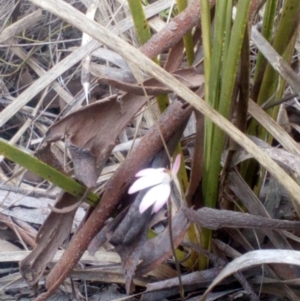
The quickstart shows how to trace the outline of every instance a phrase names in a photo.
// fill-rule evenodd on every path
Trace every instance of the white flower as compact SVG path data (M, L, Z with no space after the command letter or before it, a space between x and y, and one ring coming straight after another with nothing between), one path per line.
M171 170L164 168L151 168L143 169L134 176L139 177L132 185L129 189L127 193L132 194L146 188L152 187L145 195L142 200L138 210L142 213L154 204L153 211L156 212L160 210L167 201L170 195L171 189L170 183L174 180L179 169L180 165L181 156L177 154L177 156Z

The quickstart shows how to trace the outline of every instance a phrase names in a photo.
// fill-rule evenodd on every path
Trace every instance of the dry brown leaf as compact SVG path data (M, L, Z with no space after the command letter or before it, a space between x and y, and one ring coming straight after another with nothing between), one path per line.
M146 103L146 98L142 96L138 96L128 93L122 97L112 96L107 98L103 101L85 107L67 116L52 126L46 134L46 141L49 142L67 138L67 145L71 153L74 165L75 174L76 178L88 187L92 187L96 186L96 181L110 154L115 145L116 140L118 136L123 129L138 111Z
M174 72L178 69L184 58L184 43L182 38L175 46L171 48L168 54L168 56L164 66L164 69L170 72Z
M44 193L43 197L37 192L31 196L25 195L26 191L23 193L8 192L0 189L0 194L1 210L3 214L28 223L32 223L36 225L42 225L46 218L50 212L48 205L54 205L55 201L54 199L46 198ZM72 230L73 233L77 229L84 216L84 209L80 208L76 213Z
M52 260L58 248L69 236L76 211L75 210L71 212L65 213L62 219L62 214L53 212L50 214L40 229L37 235L36 240L37 245L31 253L24 259L20 263L20 272L29 286L34 287L36 286L45 269L47 264ZM56 204L56 208L62 208L65 206L72 206L77 200L72 195L63 192L60 195Z
M155 95L171 93L173 91L168 88L157 80L153 78L147 80L143 82L143 87L139 85L135 85L127 82L121 82L113 78L102 77L99 81L99 83L104 83L115 87L123 91L130 92L139 95L144 95L146 89L147 95ZM184 69L180 69L171 74L180 81L191 89L196 89L204 83L204 75L197 73L196 68L188 68Z
M131 239L130 244L123 244L123 240L120 244L113 236L110 241L115 247L117 251L121 258L123 267L125 272L126 290L127 294L132 294L133 290L133 278L135 274L136 266L138 265L143 248L147 240L148 227L151 216L151 207L150 210L148 208L147 212L143 213L143 219L147 222L144 222L138 227L139 231L135 237L136 238L133 242ZM137 215L136 210L138 208L135 208L135 215ZM131 217L132 219L132 214Z
M103 234L98 239L103 242L104 233L106 237L110 234L109 242L114 246L118 254L120 255L125 275L126 293L131 294L133 290L133 279L137 265L138 265L143 247L148 237L147 236L151 214L151 208L149 209L142 215L138 213L138 207L141 200L147 191L147 190L140 192L133 203L128 210L121 212L114 221L102 229ZM107 232L113 228L115 232L111 233Z
M169 230L167 227L161 234L145 243L143 249L141 256L142 263L138 265L137 270L137 275L144 275L154 269L160 264L169 258L172 254L171 244L170 243ZM185 235L190 223L184 214L183 210L179 209L172 221L172 231L173 237L172 237L175 248L180 244Z
M99 247L109 240L110 237L112 237L113 233L117 228L127 213L127 208L120 212L113 220L112 218L108 219L105 226L97 234L90 243L88 247L88 250L91 255L95 254Z
M268 144L262 140L258 138L253 136L249 136L250 139L266 153L270 156L269 157L278 162L280 165L285 167L286 169L291 170L297 174L299 177L300 175L300 161L299 156L296 155L285 150L280 148L272 147ZM243 150L236 152L232 159L232 165L236 165L243 161L253 157L244 150ZM224 152L224 155L222 155L222 162L224 162L224 159L227 152Z
M185 196L187 205L190 206L192 205L192 199L198 188L200 184L202 177L203 169L202 171L203 156L204 134L204 119L203 114L197 111L195 111L196 121L196 131L195 142L192 160L192 167L191 172L188 189L187 188L186 194ZM198 207L199 205L199 201L198 204L194 204Z
M182 245L191 248L201 254L205 255L209 260L214 267L225 266L227 263L227 259L222 259L226 257L222 254L222 258L218 256L219 255L215 255L216 251L215 249L213 254L209 251L200 247L199 246L192 243L187 242ZM234 273L234 277L238 280L246 292L250 297L251 301L259 301L258 297L251 286L250 285L246 278L241 272L236 272L238 273ZM228 245L222 242L221 242L225 247L232 250L233 252L238 253L238 252L233 249ZM216 240L213 240L214 244Z
M247 209L249 213L256 215L264 216L269 218L270 216L261 202L252 190L247 184L240 174L232 171L228 173L229 187L235 194ZM283 234L279 231L272 231L267 229L263 229L262 232L266 234L274 246L279 249L292 249L290 244ZM284 267L289 271L282 273L282 269L277 269L275 272L280 278L285 279L285 274L293 275L295 278L299 272L299 268L294 266L288 265ZM289 296L293 293L284 285L283 288ZM270 268L268 273L274 273ZM257 229L258 234L260 234Z
M296 265L300 266L300 252L291 250L259 250L255 251L249 252L237 258L228 264L214 280L205 292L199 301L204 301L211 290L225 278L234 273L241 270L258 265L263 264L277 263L281 264Z
M39 149L35 154L36 157L47 164L51 166L57 170L63 173L65 173L64 167L63 164L63 159L62 154L59 156L58 152L55 152L55 149L50 146L52 145L48 144L47 145Z

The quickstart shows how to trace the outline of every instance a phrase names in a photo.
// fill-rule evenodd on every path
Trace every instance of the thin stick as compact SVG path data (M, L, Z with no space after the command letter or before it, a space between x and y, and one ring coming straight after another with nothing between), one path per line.
M179 285L180 289L180 293L181 301L185 301L185 297L184 290L182 282L181 273L179 263L176 256L175 247L173 242L172 223L172 205L169 197L168 202L168 216L169 234L171 247L174 258L176 268L178 275Z

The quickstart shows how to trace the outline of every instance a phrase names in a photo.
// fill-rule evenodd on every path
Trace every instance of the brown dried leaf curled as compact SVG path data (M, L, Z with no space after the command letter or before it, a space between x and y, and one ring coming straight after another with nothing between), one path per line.
M72 156L76 178L89 187L94 187L98 176L110 155L118 136L123 129L138 111L146 102L145 96L136 96L130 93L123 95L121 102L116 94L98 103L95 103L81 109L67 116L56 123L50 128L46 135L46 142L56 141L60 139L67 139L67 144Z
M20 263L20 272L28 285L32 287L36 286L45 269L47 264L51 261L59 247L69 235L71 231L73 221L76 210L66 213L63 216L59 213L52 212L48 217L38 232L36 239L37 244L33 251L24 259ZM62 193L59 197L55 208L62 208L65 206L70 206L79 201L74 197L67 193Z

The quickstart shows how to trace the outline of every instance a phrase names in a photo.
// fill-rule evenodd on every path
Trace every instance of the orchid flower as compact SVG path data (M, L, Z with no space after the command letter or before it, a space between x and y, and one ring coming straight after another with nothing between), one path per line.
M141 214L154 204L153 211L158 212L163 206L167 201L170 195L171 191L171 182L175 179L177 174L180 167L181 156L177 154L177 156L171 170L164 168L147 168L140 171L135 175L138 179L132 184L128 191L129 194L133 194L146 188L152 187L145 195L140 203L139 210Z

